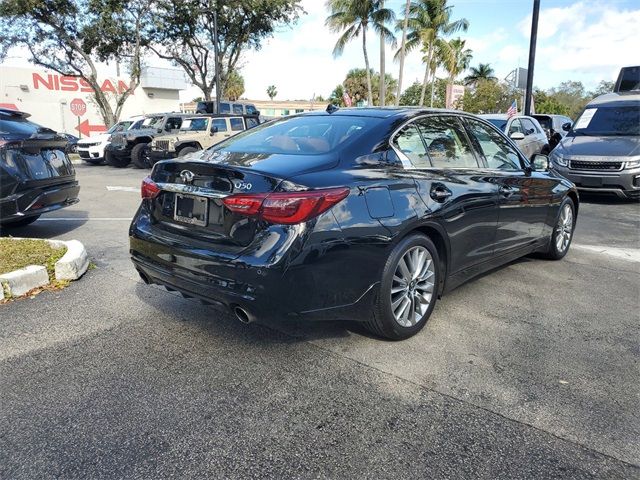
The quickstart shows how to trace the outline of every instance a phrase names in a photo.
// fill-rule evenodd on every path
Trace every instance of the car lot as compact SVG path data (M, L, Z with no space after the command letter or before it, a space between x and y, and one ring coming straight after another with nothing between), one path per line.
M141 283L128 258L126 230L139 202L138 186L146 171L79 165L76 173L81 185L80 203L11 232L15 235L82 240L97 266L81 281L60 292L51 292L0 307L0 385L0 478L213 476L220 477L341 477L640 478L640 421L637 416L639 347L640 267L640 205L608 197L583 199L572 250L562 262L523 259L468 283L443 298L423 332L401 343L379 341L354 324L333 322L306 324L283 320L271 325L242 325L230 315Z

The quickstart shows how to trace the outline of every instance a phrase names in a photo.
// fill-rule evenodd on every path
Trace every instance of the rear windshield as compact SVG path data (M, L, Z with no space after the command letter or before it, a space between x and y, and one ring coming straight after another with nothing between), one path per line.
M301 116L287 118L261 125L249 130L215 146L213 150L221 150L240 153L248 152L255 153L281 153L297 155L322 154L332 151L339 145L358 137L381 121L376 118L370 118L339 116Z
M572 135L605 136L640 136L640 101L638 104L629 106L603 106L587 108L573 126Z
M506 120L487 118L484 119L488 121L491 123L499 129L504 132L507 122Z
M21 117L15 116L8 120L5 118L0 117L0 134L18 134L29 135L45 131L46 132L51 132L51 130L40 126Z

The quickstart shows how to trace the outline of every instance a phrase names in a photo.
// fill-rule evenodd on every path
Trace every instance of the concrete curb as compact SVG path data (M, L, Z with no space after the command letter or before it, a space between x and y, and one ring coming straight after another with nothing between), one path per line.
M35 265L31 265L24 268L0 275L0 300L4 299L6 295L17 297L21 296L33 289L50 284L45 266ZM56 280L76 280L82 276L87 270L89 265L89 259L84 245L80 242L76 240L65 241L44 239L53 247L66 247L67 251L60 260L55 263L55 276ZM9 237L16 240L21 240L24 238L13 237Z

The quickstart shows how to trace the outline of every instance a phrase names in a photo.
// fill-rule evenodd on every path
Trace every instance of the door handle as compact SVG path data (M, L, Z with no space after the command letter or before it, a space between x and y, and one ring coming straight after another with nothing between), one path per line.
M431 188L430 192L430 196L434 201L439 202L444 202L448 197L452 196L452 192L446 187L442 185L436 185Z
M504 196L504 197L508 197L514 193L514 189L511 187L507 185L501 185L499 189L500 194Z

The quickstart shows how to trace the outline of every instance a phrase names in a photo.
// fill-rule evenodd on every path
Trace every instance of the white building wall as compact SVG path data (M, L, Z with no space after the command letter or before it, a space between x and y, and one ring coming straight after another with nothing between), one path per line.
M104 123L97 107L92 99L92 92L84 80L72 77L65 77L54 72L35 67L31 68L0 66L0 106L13 107L31 114L30 120L57 131L78 135L78 118L70 109L71 102L75 99L82 99L87 105L86 113L80 117L80 122L86 122L95 129L105 128ZM151 68L143 74L147 88L139 86L125 104L121 119L135 115L174 111L180 111L179 90L188 88L181 71L173 69ZM108 77L100 80L103 90L111 91L126 87L127 78Z

